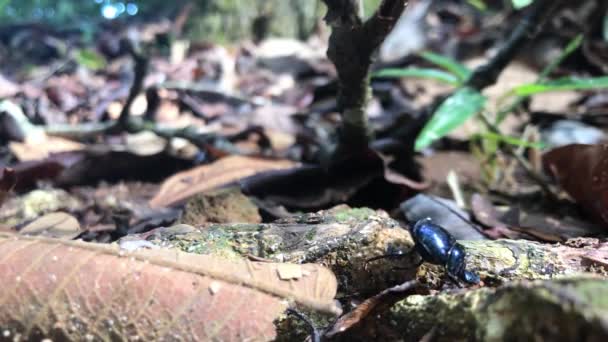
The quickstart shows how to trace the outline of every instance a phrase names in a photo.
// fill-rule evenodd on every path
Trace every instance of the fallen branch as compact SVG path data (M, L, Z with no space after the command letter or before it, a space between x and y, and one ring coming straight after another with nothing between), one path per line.
M125 125L128 129L128 133L137 133L145 131L150 131L161 137L168 139L173 138L182 138L190 142L200 148L206 147L213 138L213 135L198 128L193 126L189 126L181 128L168 128L153 122L144 120L137 118L130 117ZM59 125L41 126L45 133L49 135L56 136L82 141L91 139L100 135L123 132L123 129L117 130L117 127L123 127L116 122L103 122L101 123L86 123L75 125Z
M219 255L230 258L243 255L266 260L299 263L320 263L331 269L336 275L339 282L339 292L346 297L380 294L343 319L336 331L349 330L339 340L365 340L370 331L383 331L382 336L394 336L394 339L418 340L433 330L432 336L448 338L498 341L503 340L527 340L554 316L562 322L571 320L564 317L571 312L576 318L570 325L579 331L583 327L592 327L602 336L606 336L605 319L598 312L605 313L608 309L602 301L591 301L589 295L608 296L608 288L605 278L590 277L589 273L605 277L606 257L608 253L608 243L601 243L596 239L576 239L565 245L539 243L525 240L459 241L467 250L466 268L479 273L485 287L454 291L423 296L415 295L393 305L388 314L374 314L386 303L401 295L409 293L412 279L433 291L456 286L445 274L444 267L424 264L417 269L418 259L408 255L414 245L408 232L385 214L367 209L353 209L338 207L331 210L298 216L270 224L211 224L199 229L183 229L184 225L160 229L142 236L146 241L195 253ZM404 258L383 258L366 265L366 260L386 253L390 250L403 252ZM500 328L497 336L491 335L489 328L495 325ZM526 329L509 329L528 321ZM561 280L565 276L578 277L571 281ZM390 288L405 281L404 287ZM529 280L544 280L530 284ZM521 338L509 339L513 335Z

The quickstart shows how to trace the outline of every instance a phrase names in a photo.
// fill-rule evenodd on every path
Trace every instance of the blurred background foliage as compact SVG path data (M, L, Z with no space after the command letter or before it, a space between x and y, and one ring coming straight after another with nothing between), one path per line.
M233 0L176 0L172 1L158 0L10 0L0 0L0 25L7 25L39 23L50 25L57 29L77 29L89 35L100 24L114 20L132 22L151 21L166 18L174 18L184 6L190 2L194 5L186 27L186 33L191 38L222 42L239 40L250 36L254 22L267 21L270 35L306 38L325 11L321 0L257 0L253 1ZM364 0L365 13L371 13L380 0Z

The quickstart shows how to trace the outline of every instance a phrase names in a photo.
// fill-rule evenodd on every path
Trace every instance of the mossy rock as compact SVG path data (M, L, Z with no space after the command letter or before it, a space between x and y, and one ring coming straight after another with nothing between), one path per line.
M603 341L608 340L608 327L605 320L608 315L608 284L605 278L590 276L577 277L544 281L525 281L515 282L496 288L486 288L427 296L412 296L394 305L389 314L385 319L399 334L402 339L408 341L417 341L433 330L434 341L452 341L456 340L473 341Z

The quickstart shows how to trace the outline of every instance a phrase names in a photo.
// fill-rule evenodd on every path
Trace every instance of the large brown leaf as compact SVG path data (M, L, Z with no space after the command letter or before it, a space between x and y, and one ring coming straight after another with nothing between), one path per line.
M543 167L555 177L563 189L588 212L602 220L604 223L608 223L608 144L589 145L577 144L573 144L554 149L550 151L543 156Z
M150 205L155 208L169 206L184 200L193 195L231 183L245 177L251 176L265 171L286 169L294 167L296 163L286 160L269 160L240 156L230 156L219 160L209 165L200 166L191 170L179 173L169 178L163 183L159 192L150 202Z
M403 164L394 169L389 167L390 158L383 155L377 150L367 148L362 150L347 151L337 154L341 156L324 165L308 165L288 170L264 173L247 178L240 182L244 193L266 201L269 206L282 205L288 208L298 210L317 210L344 203L356 207L393 208L407 198L411 197L413 192L418 192L430 185L413 180L417 175L404 171ZM413 161L402 161L406 164L413 164Z
M162 249L127 253L114 246L42 238L24 237L0 233L0 283L4 285L0 297L0 325L5 339L20 335L23 340L41 340L45 338L74 341L95 340L268 340L275 336L273 322L283 311L291 300L315 309L337 312L332 300L337 287L335 278L329 270L317 265L297 265L232 261Z

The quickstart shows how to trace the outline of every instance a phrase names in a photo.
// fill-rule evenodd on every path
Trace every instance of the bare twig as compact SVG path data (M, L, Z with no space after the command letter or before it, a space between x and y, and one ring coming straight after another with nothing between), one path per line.
M479 67L467 81L466 85L474 88L480 90L494 84L497 80L500 74L526 43L530 41L542 27L563 0L537 0L531 6L526 14L512 32L508 39L501 47L493 58L486 64Z
M122 43L127 45L127 49L135 62L134 71L134 78L125 104L116 122L89 123L85 123L78 125L56 125L48 126L43 128L46 133L50 135L61 136L80 140L84 140L104 134L125 132L135 133L143 131L151 131L160 136L166 138L178 137L186 139L198 147L202 148L206 146L209 141L209 135L200 133L196 128L192 127L178 128L180 129L165 128L151 121L157 109L160 100L158 97L156 86L151 88L146 92L148 103L148 108L145 116L146 120L131 117L130 114L132 105L136 97L142 92L144 80L148 70L149 60L141 50L137 47L135 43L125 39Z
M134 79L126 102L120 114L117 124L117 130L128 130L129 119L132 103L142 90L144 80L148 70L149 59L136 47L134 43L128 40L125 40L130 54L135 62L134 71Z

